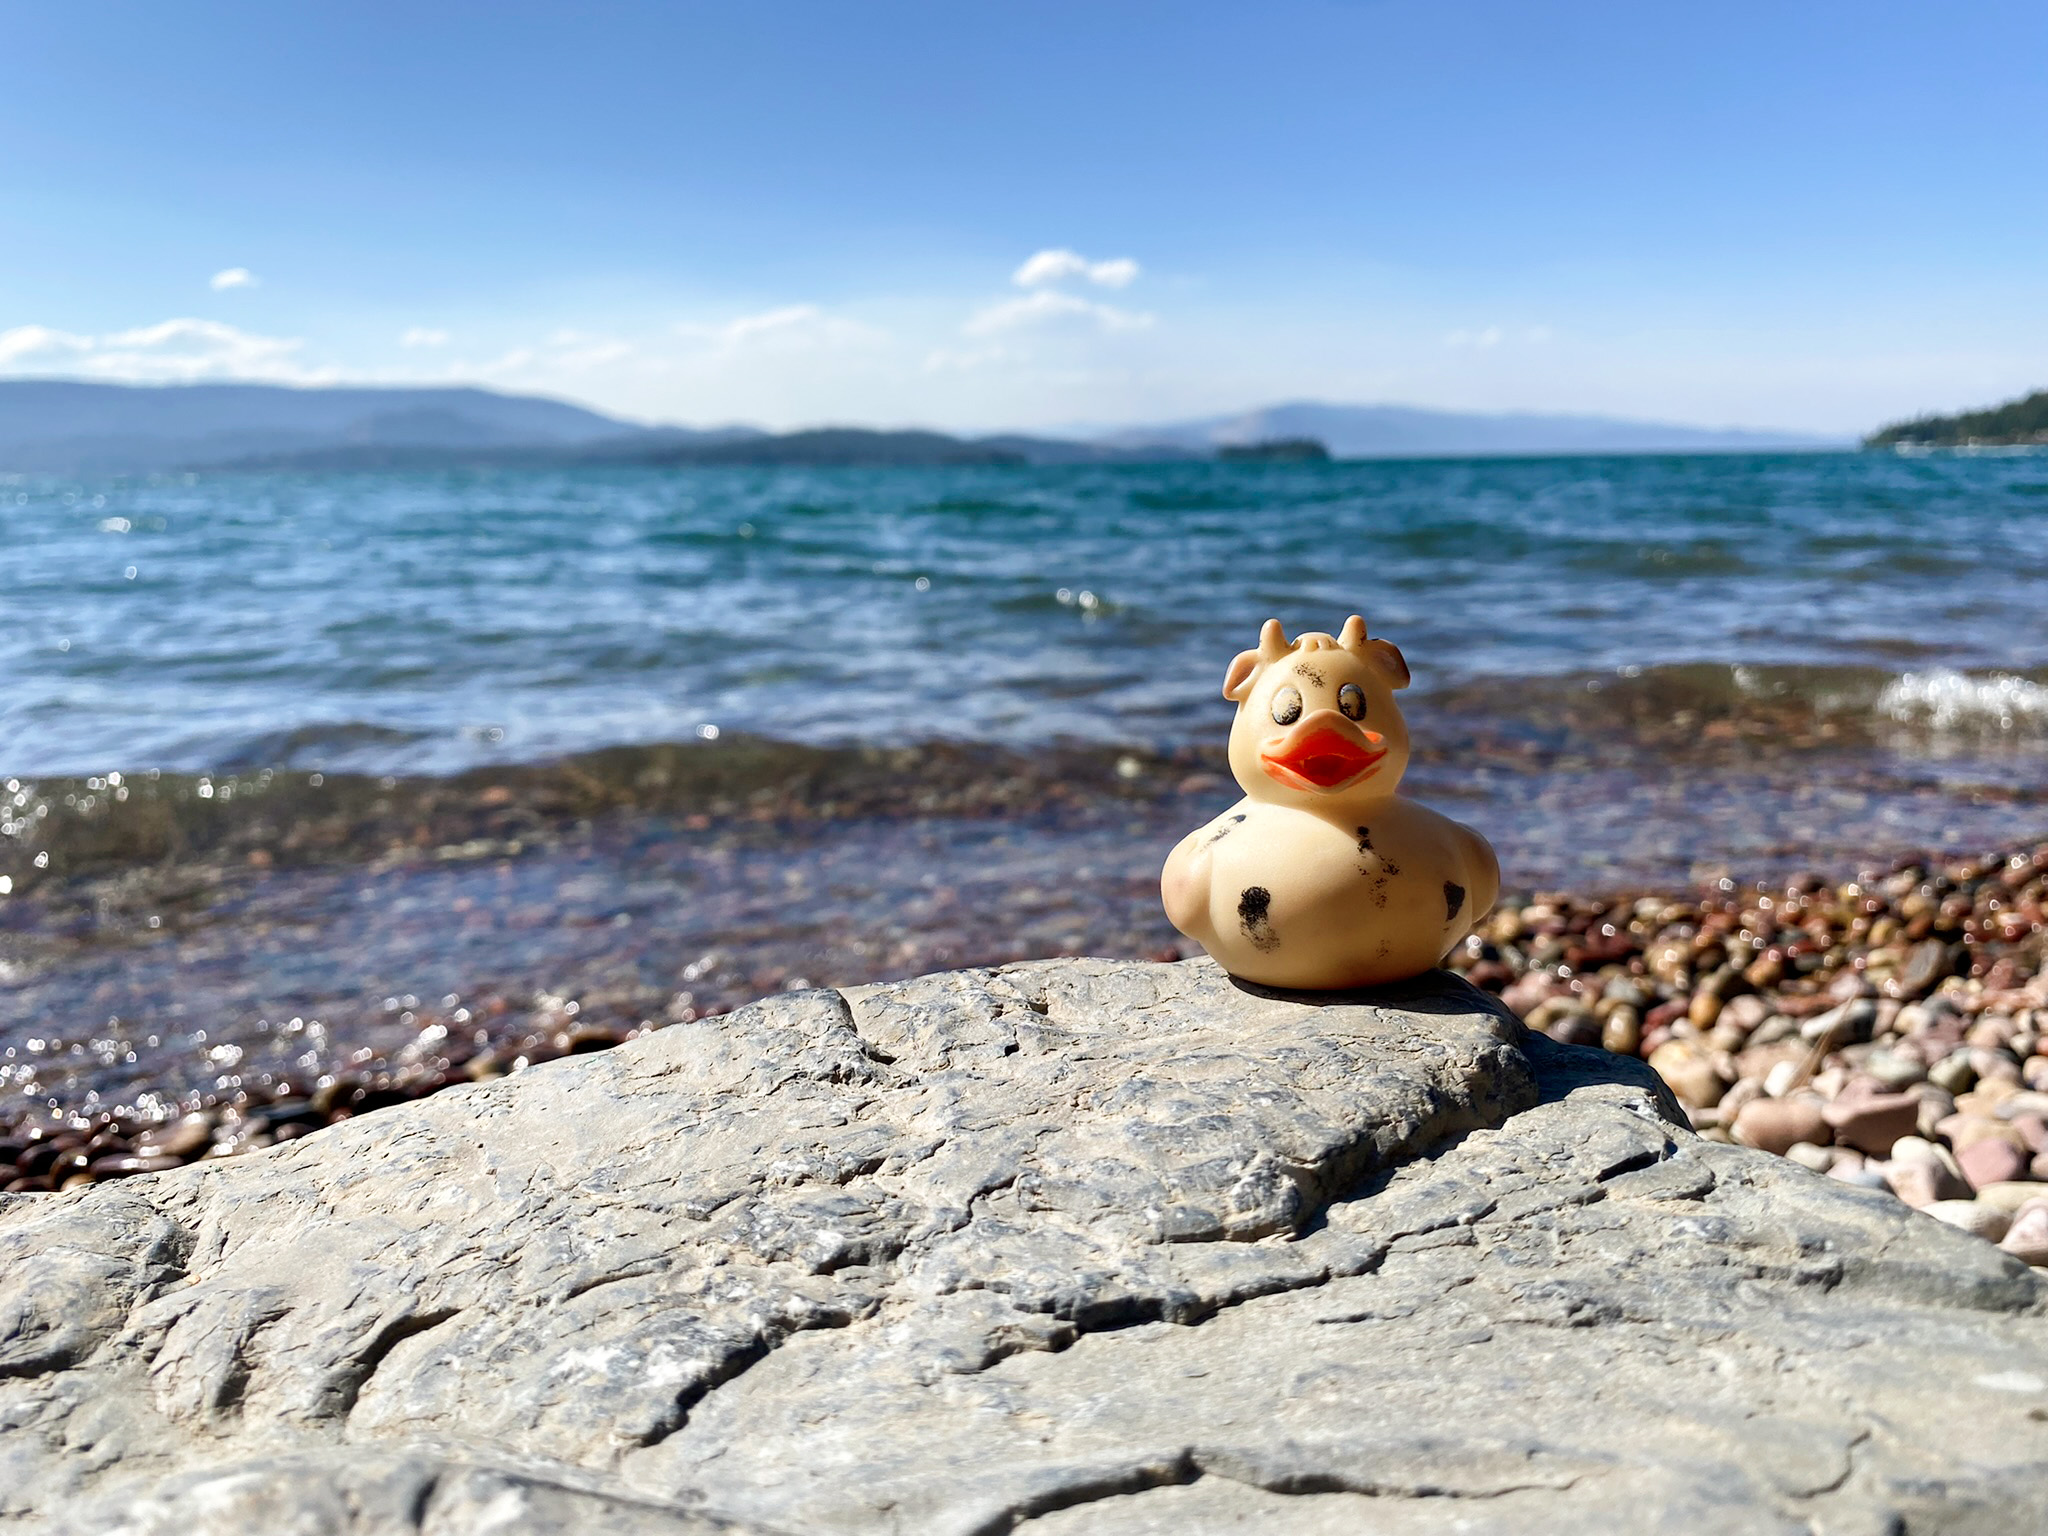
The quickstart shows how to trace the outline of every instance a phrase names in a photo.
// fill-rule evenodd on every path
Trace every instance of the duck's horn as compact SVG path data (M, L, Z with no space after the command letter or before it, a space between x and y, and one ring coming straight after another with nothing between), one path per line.
M1346 650L1362 653L1368 638L1367 628L1361 616L1355 614L1346 619L1338 638L1339 645Z
M1291 653L1293 646L1288 640L1280 621L1276 619L1268 619L1261 628L1258 648L1260 660L1269 663Z

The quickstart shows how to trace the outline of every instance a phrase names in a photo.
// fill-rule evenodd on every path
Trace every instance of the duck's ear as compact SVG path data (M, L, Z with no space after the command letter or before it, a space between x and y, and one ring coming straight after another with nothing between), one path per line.
M1249 692L1252 676L1260 660L1260 653L1255 650L1247 650L1240 653L1234 658L1227 671L1223 686L1223 697L1234 702L1241 702Z
M1389 641L1378 639L1366 642L1365 654L1381 668L1388 678L1391 689L1397 690L1407 687L1411 681L1410 671L1399 648Z

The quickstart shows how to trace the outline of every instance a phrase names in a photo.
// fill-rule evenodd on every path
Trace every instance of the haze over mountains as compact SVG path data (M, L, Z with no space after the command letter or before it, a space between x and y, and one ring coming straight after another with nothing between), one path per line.
M1339 457L1435 456L1771 450L1836 446L1838 441L1810 435L1736 429L1716 429L1588 415L1521 413L1464 413L1397 405L1349 405L1295 401L1227 416L1110 432L1098 439L1110 444L1165 443L1204 449L1288 438L1313 438Z
M706 429L638 425L565 402L468 388L298 388L258 384L121 385L67 380L0 379L0 472L128 475L205 468L358 469L466 464L659 463L1061 463L1209 456L1222 447L1285 438L1315 438L1340 457L1669 452L1813 448L1843 445L1813 436L1699 428L1592 416L1460 413L1409 407L1289 403L1235 415L1050 438L1015 434L963 438L940 433L839 427L778 434L738 425Z
M144 473L323 455L375 465L379 457L418 451L444 455L504 450L564 450L649 433L648 429L557 400L503 394L476 388L298 388L261 384L120 385L66 380L0 380L0 469L16 472ZM722 433L664 433L694 439L717 439Z

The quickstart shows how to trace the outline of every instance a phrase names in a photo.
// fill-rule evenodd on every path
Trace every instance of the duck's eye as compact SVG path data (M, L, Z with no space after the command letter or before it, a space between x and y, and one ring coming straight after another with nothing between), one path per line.
M1301 717L1303 702L1300 692L1289 685L1277 691L1272 699L1271 714L1275 723L1283 726L1292 724Z
M1364 719L1367 712L1367 700L1361 689L1356 685L1347 683L1340 688L1338 696L1338 707L1345 716L1355 721Z

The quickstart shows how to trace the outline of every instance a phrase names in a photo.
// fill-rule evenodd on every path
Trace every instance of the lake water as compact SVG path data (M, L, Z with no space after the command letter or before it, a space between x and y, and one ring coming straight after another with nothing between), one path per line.
M974 739L1028 748L1061 737L1153 745L1208 740L1223 721L1216 680L1265 617L1331 630L1352 610L1405 649L1423 697L1501 682L1486 708L1543 732L1558 690L1685 666L1688 687L1791 690L1850 722L1919 725L1956 744L2038 737L2048 717L2048 459L1837 455L916 471L702 471L209 478L100 485L19 482L0 488L0 768L18 774L288 766L434 772L623 743L692 740L705 726L809 743Z
M1982 851L2048 832L2048 457L1825 455L1103 468L221 476L107 483L0 481L0 1133L10 1117L301 1088L350 1061L394 1059L436 1030L518 1041L578 1019L629 1028L805 982L839 983L1041 953L1170 953L1153 881L1171 842L1229 802L1221 673L1266 618L1333 631L1354 610L1410 660L1411 790L1481 828L1499 847L1509 888L1609 890L1859 867L1914 850Z

